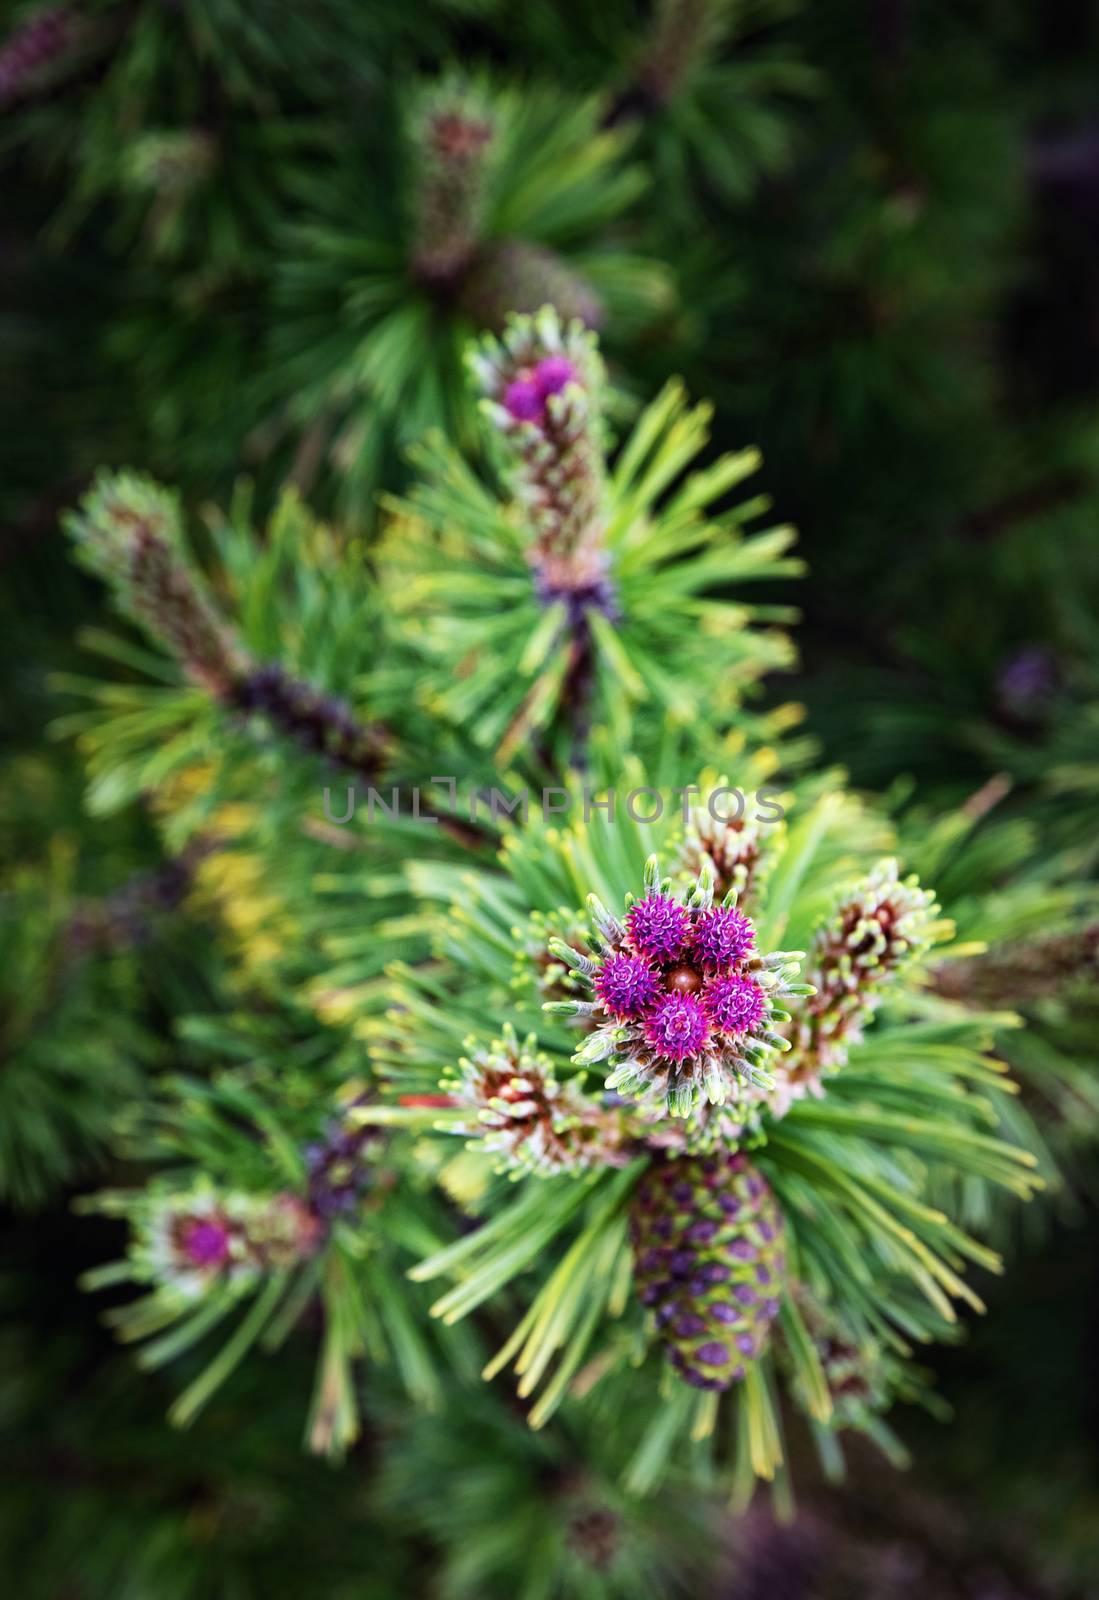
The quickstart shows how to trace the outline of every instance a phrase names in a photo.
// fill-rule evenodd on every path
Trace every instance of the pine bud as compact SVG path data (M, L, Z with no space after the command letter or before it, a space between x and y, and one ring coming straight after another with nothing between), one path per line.
M217 1194L202 1186L188 1193L139 1195L134 1197L132 1215L134 1227L132 1254L143 1276L173 1290L186 1299L199 1298L217 1284L238 1283L255 1276L259 1266L249 1241L248 1227L256 1209L253 1196L235 1193Z
M248 665L246 656L213 608L201 579L190 562L183 535L178 497L145 477L124 473L102 473L78 511L66 518L66 530L74 540L81 563L110 583L118 607L170 651L189 678L212 694L227 696Z
M447 1126L470 1137L472 1146L499 1155L501 1170L532 1171L542 1175L581 1170L594 1164L622 1165L628 1159L622 1114L587 1097L575 1082L558 1083L549 1057L535 1052L533 1035L520 1044L512 1028L506 1026L501 1039L461 1060L457 1074L446 1076L442 1086L457 1105L473 1113L468 1121Z
M875 1344L859 1345L838 1321L829 1307L822 1303L800 1284L796 1291L797 1304L818 1358L832 1405L831 1426L837 1430L865 1426L873 1414L886 1410L890 1402L888 1366L882 1350ZM810 1409L808 1398L795 1380L795 1390L806 1409Z
M431 88L424 96L413 119L410 135L417 167L413 195L412 268L420 279L439 290L453 286L469 265L479 243L493 162L498 139L495 121L487 101L468 85L450 82Z
M1043 645L1030 645L1015 651L1001 665L996 677L996 694L1001 711L1012 720L1029 724L1039 722L1052 709L1061 677L1059 664L1053 651Z
M531 558L549 586L555 589L593 585L604 576L599 548L602 539L605 489L602 424L603 364L594 339L577 321L564 328L553 307L545 306L534 316L513 316L501 342L488 335L471 358L472 371L485 400L485 412L506 443L516 497L533 531Z
M792 1048L783 1063L776 1110L808 1092L819 1093L822 1075L842 1068L851 1047L862 1038L863 1027L881 1003L891 982L931 945L938 908L932 893L921 889L915 877L900 881L896 861L884 860L847 895L816 936L805 975L816 991L800 1008L790 1031Z
M743 1378L747 1364L764 1354L785 1287L784 1222L768 1184L741 1153L727 1153L656 1161L640 1183L633 1199L630 1222L637 1290L641 1303L653 1311L658 1335L679 1375L694 1387L720 1391Z
M577 321L594 330L603 324L605 313L601 301L582 276L557 254L542 246L520 240L505 240L489 244L482 250L463 281L459 306L479 327L500 333L511 314L533 314L546 305L552 306L563 324Z
M706 806L692 809L679 859L679 868L694 879L707 867L713 879L715 901L720 902L732 892L739 910L749 912L758 904L777 855L774 842L782 837L779 824L766 825L729 812L716 815Z
M324 1237L324 1226L301 1197L289 1191L266 1195L238 1192L215 1192L204 1184L187 1193L135 1195L124 1207L134 1226L132 1254L140 1276L170 1288L188 1300L199 1297L218 1285L245 1285L267 1272L293 1267L316 1253Z

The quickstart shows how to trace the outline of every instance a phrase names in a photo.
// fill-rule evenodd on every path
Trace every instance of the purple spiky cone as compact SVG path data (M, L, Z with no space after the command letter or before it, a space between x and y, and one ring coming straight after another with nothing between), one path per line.
M653 1311L658 1333L673 1365L686 1382L701 1389L724 1390L742 1378L749 1363L764 1353L781 1300L785 1271L783 1217L768 1184L742 1153L721 1153L710 1156L677 1158L654 1163L638 1186L631 1213L631 1237L635 1259L635 1281L641 1302Z

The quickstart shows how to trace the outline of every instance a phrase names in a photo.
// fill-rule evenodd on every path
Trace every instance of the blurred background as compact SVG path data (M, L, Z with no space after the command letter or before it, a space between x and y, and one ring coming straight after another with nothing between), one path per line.
M91 821L77 751L45 733L59 713L57 675L84 671L77 631L97 615L92 587L67 560L57 522L100 464L138 466L181 486L192 504L225 498L244 474L263 509L289 481L338 526L369 538L378 494L404 483L406 445L432 424L469 437L460 355L467 335L548 300L600 330L623 417L672 372L715 403L713 451L758 443L777 513L800 528L799 665L772 693L800 705L820 758L884 797L914 832L951 804L998 810L1034 843L1049 882L1091 882L1099 852L1099 7L1088 0L605 0L605 4L354 0L81 0L0 6L0 671L0 1179L4 1201L4 1376L0 1383L0 1560L30 1599L513 1594L527 1502L553 1507L567 1561L545 1594L650 1593L616 1571L639 1521L564 1437L518 1449L478 1415L389 1448L396 1396L368 1396L368 1434L340 1473L300 1455L293 1348L227 1387L192 1434L167 1428L160 1375L138 1375L74 1280L110 1250L111 1222L74 1222L70 1202L111 1172L105 1141L118 1107L167 1056L175 1017L209 1008L221 982L217 941L190 895L190 862L165 856L141 802ZM1099 1006L1099 919L1065 949L1036 945L1026 971L986 971L989 1000L1034 1018L1033 1051L1067 1050L1075 1064L1048 1116L1067 1182L1009 1241L1013 1270L981 1288L993 1312L956 1348L931 1354L945 1412L899 1419L915 1464L896 1475L867 1453L844 1486L824 1484L807 1461L794 1522L671 1503L649 1513L654 1595L1076 1600L1099 1595L1099 1144L1090 1089ZM449 181L477 149L431 149L422 138L424 105L503 127L500 157L474 230L443 252ZM688 1575L682 1541L701 1516L713 1561ZM504 1472L515 1513L511 1533L493 1526L493 1474Z

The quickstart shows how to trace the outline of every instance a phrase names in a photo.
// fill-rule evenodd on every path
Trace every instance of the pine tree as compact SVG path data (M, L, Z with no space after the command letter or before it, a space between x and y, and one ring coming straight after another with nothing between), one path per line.
M997 1531L978 1579L1051 1595L1094 1567L1079 1451L1046 1369L1070 1360L1071 1299L1031 1326L1035 1261L1079 1266L1072 1234L1095 1190L1096 824L1093 18L1021 8L666 0L585 5L313 6L30 0L5 20L0 63L10 384L4 385L0 655L9 682L0 773L0 1193L17 1211L7 1353L29 1376L5 1404L13 1468L0 1536L28 1592L286 1595L357 1588L464 1595L634 1595L794 1589L814 1561L843 1593L879 1592L883 1557L815 1485L852 1469L927 1590L968 1584L971 1556L947 1525L986 1526L993 1483L1029 1548ZM927 1365L987 1301L997 1393L961 1364L961 1426L927 1438L903 1405L943 1415ZM812 1514L790 1539L727 1516L764 1481L779 1514L806 1498ZM1028 1449L1066 1487L1063 1517L993 1422L1008 1388ZM48 1540L33 1535L42 1440L66 1489ZM910 1441L934 1493L899 1511L881 1462L906 1463ZM944 1537L942 1568L915 1553Z
M398 502L373 575L288 502L262 545L239 517L217 529L220 569L201 580L165 492L125 474L102 481L68 524L78 552L172 666L176 680L126 701L95 690L98 708L76 720L104 775L125 763L137 788L172 778L168 837L210 839L213 860L258 861L269 959L258 981L278 1006L297 993L307 1059L310 1017L370 1059L366 1081L343 1087L340 1048L309 1091L280 1065L286 1024L244 1044L246 1063L172 1085L135 1130L135 1152L183 1156L169 1183L107 1194L99 1204L130 1222L129 1255L88 1282L136 1279L150 1292L117 1314L126 1337L154 1337L145 1360L160 1363L222 1327L222 1342L174 1407L188 1421L258 1340L277 1345L319 1292L325 1319L310 1434L315 1447L341 1453L357 1434L351 1363L389 1351L413 1395L431 1400L438 1368L464 1359L454 1332L473 1312L496 1323L498 1297L521 1274L527 1308L486 1370L515 1364L536 1427L602 1384L631 1418L618 1447L627 1485L653 1488L692 1437L709 1445L739 1489L782 1468L775 1384L791 1371L790 1395L824 1428L833 1402L798 1300L807 1291L833 1304L859 1347L885 1344L899 1359L955 1322L954 1299L981 1305L959 1268L997 1258L949 1216L948 1192L1030 1194L1037 1156L993 1134L1003 1069L988 1057L997 1019L931 999L918 981L931 949L952 937L933 896L881 855L890 825L820 778L772 794L761 786L774 758L753 750L735 700L710 696L692 628L765 666L773 657L734 600L688 601L704 585L753 574L753 541L771 561L775 538L728 530L722 555L696 509L740 477L738 458L684 478L694 442L677 394L657 401L610 463L600 417L601 371L593 338L544 310L477 354L471 370L505 466L501 499L455 457L434 480L444 558L462 528L473 562L491 562L517 533L503 609L451 562L424 563L441 628L425 671L396 594L422 618L410 579L393 580L387 540L409 549L409 508ZM577 638L593 653L594 689L545 696L517 722L506 699L481 736L469 708L501 701L500 617L549 652L563 638L565 686ZM489 801L460 819L456 776L433 829L402 813L400 779L450 750L499 780ZM714 739L757 773L751 850L740 873L728 842L746 795L717 776L682 784ZM315 793L327 769L367 785L368 813L317 822ZM409 1267L413 1281L455 1278L432 1306L444 1338L431 1354L422 1306L400 1284ZM297 936L326 877L343 919L303 950ZM362 922L357 873L370 880L372 909L403 930L400 964ZM297 640L318 655L260 666L261 641ZM609 686L627 668L640 683L628 721ZM341 659L360 700L347 708L330 698ZM668 1388L657 1375L664 1346L688 1384ZM238 1057L232 1022L200 1033ZM670 645L651 656L660 604ZM350 853L351 885L323 861ZM674 810L661 792L667 770L680 780ZM464 659L461 703L444 693ZM529 804L534 775L558 778ZM341 1095L343 1134L326 1133ZM482 603L447 614L451 594ZM249 813L228 836L221 817Z

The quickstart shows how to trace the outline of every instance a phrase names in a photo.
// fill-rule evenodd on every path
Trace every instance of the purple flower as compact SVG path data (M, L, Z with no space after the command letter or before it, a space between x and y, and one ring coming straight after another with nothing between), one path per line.
M702 914L695 923L692 952L697 965L709 972L725 971L744 958L754 945L754 930L749 918L733 908L716 907Z
M766 1005L764 994L759 985L747 978L732 976L715 979L708 985L704 995L705 1009L715 1028L724 1033L737 1034L748 1032L762 1021Z
M669 961L679 954L686 940L690 926L689 915L684 907L669 897L655 893L636 903L627 911L626 922L632 944L639 954L656 961Z
M594 981L594 989L609 1012L620 1019L636 1017L654 1000L659 992L658 978L645 961L637 957L616 954L604 961Z
M646 1038L657 1054L673 1061L681 1061L699 1052L709 1036L709 1024L706 1012L699 1000L692 995L666 995L644 1016L644 1027Z

